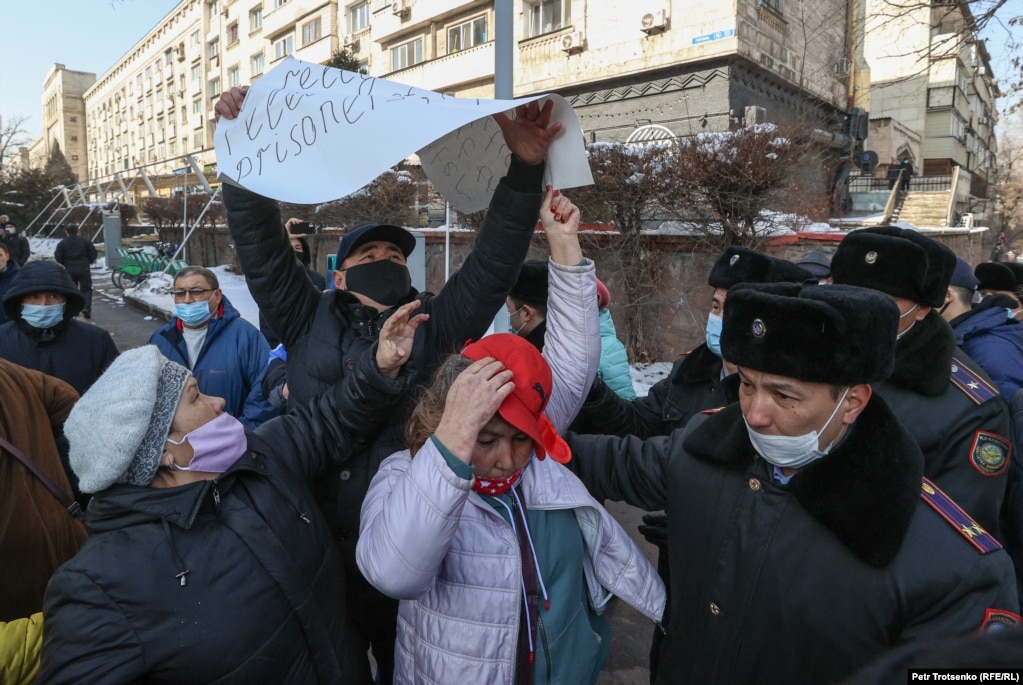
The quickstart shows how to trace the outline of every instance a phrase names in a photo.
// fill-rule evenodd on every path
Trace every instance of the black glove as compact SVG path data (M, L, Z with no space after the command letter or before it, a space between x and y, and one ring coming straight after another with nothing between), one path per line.
M643 514L643 525L638 526L638 530L648 542L655 545L663 551L667 549L668 534L667 517L665 512Z

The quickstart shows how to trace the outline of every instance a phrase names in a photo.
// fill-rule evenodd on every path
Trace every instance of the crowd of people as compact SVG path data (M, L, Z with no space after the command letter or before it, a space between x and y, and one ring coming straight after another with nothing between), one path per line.
M650 683L878 683L906 681L906 665L973 666L981 653L995 666L1023 664L1019 595L1023 582L1023 463L1015 452L1015 435L1023 435L1023 274L1000 262L971 266L944 245L911 229L882 227L851 232L830 255L815 251L796 263L736 245L719 254L710 271L705 341L675 362L667 376L637 398L609 310L611 295L579 243L579 210L563 193L543 184L546 152L560 132L549 103L533 103L496 118L512 155L469 257L437 294L415 290L406 264L416 239L400 226L366 223L340 240L331 290L315 280L301 221L283 221L276 202L234 185L223 186L228 227L260 318L259 329L238 316L211 270L190 265L173 278L174 317L143 346L119 354L106 331L77 319L90 317L90 242L70 232L55 258L19 264L7 242L0 242L0 290L6 322L0 324L0 679L5 683L596 683L614 639L606 611L618 597L650 622ZM639 531L660 549L654 566L602 503L622 500L648 512ZM237 117L247 89L231 88L215 106L218 116ZM526 261L538 220L546 236L548 259ZM509 331L485 335L501 308L509 315Z

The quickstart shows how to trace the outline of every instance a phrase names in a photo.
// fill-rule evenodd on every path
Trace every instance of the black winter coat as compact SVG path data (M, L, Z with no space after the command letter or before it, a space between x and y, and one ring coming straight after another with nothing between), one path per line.
M1010 560L992 537L969 526L952 526L920 497L923 462L919 448L880 398L875 394L847 436L829 455L800 470L786 487L774 478L773 467L754 453L737 403L713 415L696 417L684 431L648 440L599 436L571 436L572 466L595 497L622 500L645 509L667 510L672 584L672 617L661 653L658 683L824 685L847 677L890 648L905 642L970 633L995 622L1017 623L1018 604Z
M93 496L86 522L92 536L79 554L58 570L48 585L44 608L46 624L40 681L51 685L65 683L357 683L344 603L345 574L341 557L307 484L332 460L359 448L406 391L405 381L381 377L370 356L334 392L267 423L248 435L249 452L218 479L163 489L118 484Z
M961 350L956 347L954 332L934 311L910 329L896 346L896 369L886 382L876 384L875 388L917 442L924 454L924 473L975 518L983 527L1002 540L999 517L1006 486L1010 452L1015 456L1014 434L1007 398L1003 398L984 372Z
M88 272L92 263L97 259L97 252L93 242L76 234L65 238L59 242L54 252L54 259L67 269L69 273L75 273Z
M646 396L630 401L622 398L597 378L572 428L576 432L621 436L634 435L641 438L666 435L678 428L684 427L691 418L704 410L724 406L729 399L721 381L722 362L704 343L675 362L668 376L652 386Z
M19 318L0 325L0 357L30 369L37 370L60 379L72 385L79 394L83 394L96 380L118 355L118 351L108 332L102 328L66 318L51 329L36 329Z
M229 228L252 296L288 351L287 372L289 406L306 401L345 376L372 345L382 324L394 309L379 313L360 304L352 294L336 291L322 292L310 282L304 266L294 257L289 240L281 225L278 203L235 186L225 185L223 190ZM437 296L412 290L401 304L417 297L423 302L417 313L429 313L431 319L418 328L407 369L414 385L425 385L446 356L461 349L465 342L483 335L514 284L529 247L540 211L543 165L530 166L513 159L508 175L499 183L471 254ZM356 452L320 480L317 495L353 570L362 501L381 460L404 447L401 427L415 400L410 392L403 407L392 413L389 425L368 450Z
M4 232L0 237L8 246L11 259L20 267L26 263L31 255L30 243L27 238L20 234L11 234Z
M3 296L9 288L14 276L18 272L19 268L14 259L9 259L5 270L0 271L0 300L2 300ZM0 305L0 324L6 323L9 319L5 309Z

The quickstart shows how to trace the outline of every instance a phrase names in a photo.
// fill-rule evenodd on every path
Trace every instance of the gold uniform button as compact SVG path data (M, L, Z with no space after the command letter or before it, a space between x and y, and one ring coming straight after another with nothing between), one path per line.
M720 614L721 611L717 604L713 602L709 604L709 608L711 613L716 616Z
M751 490L756 491L760 491L762 487L761 483L759 479L755 477L751 477L748 481L748 484Z

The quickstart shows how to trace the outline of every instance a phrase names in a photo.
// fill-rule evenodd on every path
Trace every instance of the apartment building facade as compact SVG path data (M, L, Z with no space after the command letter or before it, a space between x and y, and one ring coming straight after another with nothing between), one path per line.
M53 150L59 149L78 178L84 180L87 176L87 149L86 145L87 119L83 96L96 80L95 73L70 70L60 63L55 63L48 72L43 82L42 111L43 131L37 144L33 146L29 162L33 166L44 166Z
M999 93L991 68L991 60L984 43L978 37L968 3L940 1L922 3L917 0L867 0L868 10L864 51L871 70L870 111L872 119L886 119L920 135L917 157L916 146L907 143L895 148L895 157L911 159L918 174L926 176L950 175L956 166L967 172L970 180L969 195L984 199L997 161L997 143L995 132L998 116L995 100ZM881 154L881 164L891 161Z

